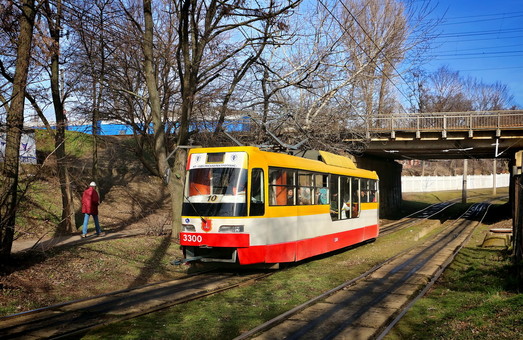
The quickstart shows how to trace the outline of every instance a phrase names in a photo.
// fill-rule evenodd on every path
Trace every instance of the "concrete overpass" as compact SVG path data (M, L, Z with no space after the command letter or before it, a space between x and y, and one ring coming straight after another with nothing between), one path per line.
M523 149L523 110L511 110L509 111L485 111L380 115L372 117L366 124L364 138L356 139L347 139L346 142L357 142L365 144L365 149L356 160L359 167L378 171L380 178L380 193L382 212L386 214L397 210L401 205L402 198L401 189L401 176L402 166L394 160L402 160L417 159L421 160L436 159L456 159L483 158L490 159L501 158L510 160L510 170L515 176L515 153ZM521 202L515 202L515 182L511 179L511 201L518 206Z
M482 158L502 158L513 159L515 152L523 149L523 110L512 110L508 111L483 111L440 113L401 114L379 115L367 122L365 143L367 147L363 155L391 159L451 159Z

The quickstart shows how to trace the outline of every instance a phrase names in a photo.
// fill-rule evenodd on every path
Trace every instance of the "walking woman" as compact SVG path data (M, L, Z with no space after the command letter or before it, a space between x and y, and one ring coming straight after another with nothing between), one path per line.
M93 216L97 236L103 236L103 232L100 227L98 218L98 214L99 196L96 190L96 183L91 181L89 188L84 191L82 197L82 211L85 215L84 218L82 234L82 238L87 237L87 233L88 227L89 216Z

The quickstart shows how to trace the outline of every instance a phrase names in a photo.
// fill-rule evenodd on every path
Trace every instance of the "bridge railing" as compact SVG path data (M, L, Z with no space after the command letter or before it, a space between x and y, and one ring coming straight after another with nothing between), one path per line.
M463 131L470 130L523 128L523 110L513 110L509 111L482 111L431 113L420 113L381 115L374 116L368 123L368 132L375 132L406 131Z

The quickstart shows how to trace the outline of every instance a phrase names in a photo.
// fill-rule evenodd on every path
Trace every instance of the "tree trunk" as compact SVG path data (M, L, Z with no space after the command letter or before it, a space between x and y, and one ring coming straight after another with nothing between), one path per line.
M98 138L99 130L98 126L99 116L99 109L96 102L94 104L95 106L92 117L92 134L93 138L92 159L92 163L91 176L93 181L98 182ZM97 87L94 83L92 87Z
M62 214L59 226L60 231L66 233L72 233L74 224L74 213L72 195L67 165L65 146L65 131L67 123L62 100L59 81L60 77L59 62L60 49L61 7L61 0L56 1L57 11L56 15L52 15L48 6L48 20L50 35L54 44L51 57L51 90L56 121L56 126L55 143L57 162L57 170L59 178L62 201ZM55 17L56 21L51 20Z
M146 81L149 95L149 104L151 111L154 133L154 145L158 171L160 176L164 176L169 168L167 160L167 152L165 134L165 127L161 111L160 99L155 71L153 65L153 24L151 4L151 0L144 0L144 19L145 23L144 40L143 46L145 59L144 65ZM179 148L175 154L175 159L172 174L169 179L168 188L170 193L171 201L172 216L171 220L172 234L173 238L177 239L181 226L181 222L179 216L181 216L181 202L183 195L184 176L185 166L185 151ZM179 129L183 131L184 121L182 118L182 127Z
M34 0L24 0L22 3L22 14L20 18L20 30L18 42L16 66L11 103L7 116L7 126L6 151L4 162L4 173L6 178L5 189L5 199L0 207L0 263L5 263L10 256L14 234L15 223L18 200L17 194L18 184L20 143L24 117L24 97L27 82L28 72L30 61L35 13Z
M185 149L179 148L175 154L174 164L172 170L172 176L170 176L169 185L169 189L171 193L172 222L172 236L177 242L181 228L182 202L183 204L184 193L185 175L187 154Z
M155 71L153 65L153 20L152 15L151 0L144 0L144 17L145 25L143 47L145 60L144 63L145 76L149 95L149 104L152 118L154 134L154 149L157 162L159 175L162 176L168 168L166 157L167 155L165 143L165 126L162 118L159 92L157 86L157 81Z
M70 186L65 147L65 130L67 122L65 117L63 105L61 100L58 79L59 81L59 70L58 55L53 55L51 63L51 89L53 100L53 105L55 110L56 126L55 143L57 163L57 170L59 179L62 201L62 214L59 226L59 230L66 233L69 233L73 231L74 220L74 212L72 202L72 196Z

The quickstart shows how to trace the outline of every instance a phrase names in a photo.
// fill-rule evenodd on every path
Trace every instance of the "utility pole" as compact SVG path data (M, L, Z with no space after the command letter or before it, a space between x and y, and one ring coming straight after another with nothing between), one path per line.
M496 195L497 193L497 159L494 159L493 164L493 195Z
M522 206L523 202L523 151L518 151L515 156L515 164L512 170L512 174L514 177L514 200L512 208L513 210L513 250L514 262L517 272L517 276L520 289L523 287L523 210Z
M467 182L468 164L468 159L464 159L463 168L463 177L462 196L462 203L467 203Z

